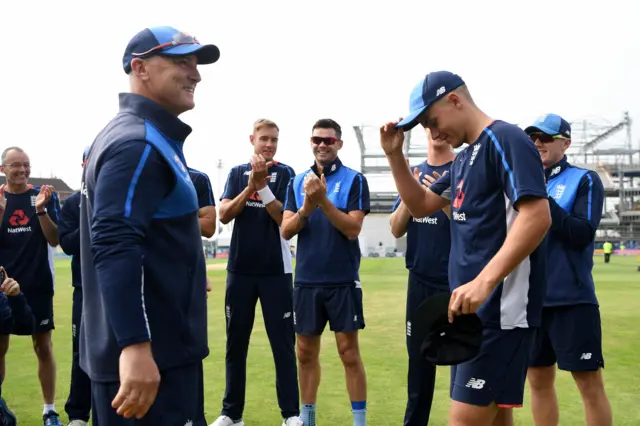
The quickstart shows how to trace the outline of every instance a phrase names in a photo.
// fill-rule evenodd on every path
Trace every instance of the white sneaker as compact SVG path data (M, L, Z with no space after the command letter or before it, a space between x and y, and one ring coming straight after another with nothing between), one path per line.
M89 424L90 423L80 420L73 420L67 425L70 426L88 426Z
M289 417L283 421L282 426L303 426L304 424L301 418L299 417Z
M221 416L209 426L245 426L244 422L241 419L239 422L235 423L233 421L230 417L226 416Z

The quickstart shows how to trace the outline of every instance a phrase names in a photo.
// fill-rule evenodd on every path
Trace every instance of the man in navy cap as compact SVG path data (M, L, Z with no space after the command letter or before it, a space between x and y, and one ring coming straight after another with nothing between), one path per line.
M381 145L386 154L400 197L414 217L425 217L451 204L451 248L449 260L449 282L452 293L449 306L449 321L462 314L477 313L482 322L484 336L479 356L452 367L450 423L458 425L511 425L513 420L511 408L522 406L525 380L534 327L539 326L545 289L545 246L541 244L550 225L550 215L541 160L535 146L523 131L516 126L487 116L475 103L465 83L458 75L445 71L430 73L417 84L410 96L410 115L399 122L387 123L380 128ZM433 138L445 141L455 148L468 144L456 157L448 172L426 190L414 178L403 156L404 133L418 124L429 129Z
M419 305L430 296L442 292L449 293L448 274L448 263L450 243L450 228L449 219L444 211L439 211L430 216L422 217L412 217L405 204L398 197L390 217L391 232L397 239L407 234L406 266L409 271L407 291L406 314L406 342L409 359L408 372L408 398L404 422L405 426L421 426L428 425L434 392L436 373L436 367L425 360L420 351L421 342L412 335L412 318ZM455 155L450 145L443 141L432 139L429 129L425 129L428 141L427 148L428 152L427 159L413 168L415 178L428 188L440 175L448 172Z
M571 128L568 122L556 114L545 114L524 130L537 147L544 165L552 222L550 231L547 236L547 288L541 326L537 331L532 351L528 375L531 391L532 410L535 424L548 426L559 425L558 403L554 385L557 366L561 370L571 372L581 394L585 408L587 425L608 426L612 424L612 412L604 387L602 372L604 364L599 306L592 276L595 234L601 219L604 200L604 188L600 178L596 172L576 167L568 163L565 153L571 144Z
M79 336L82 314L82 287L81 272L79 223L81 192L78 191L67 198L61 209L58 225L59 239L60 246L66 255L72 256L71 264L73 293L72 308L72 362L69 395L64 408L70 420L69 426L87 426L90 417L91 403L91 383L89 378L79 365ZM83 151L82 164L83 168L89 146Z
M203 420L202 361L208 354L205 262L203 257L196 190L190 178L183 152L183 144L192 129L177 116L194 108L194 92L201 79L197 65L215 63L219 58L219 49L213 45L201 45L194 37L170 27L156 27L142 30L128 43L123 58L123 68L130 80L131 93L120 94L120 111L99 134L91 146L83 172L80 209L80 233L84 317L81 332L80 363L91 379L93 424L112 425L200 424Z

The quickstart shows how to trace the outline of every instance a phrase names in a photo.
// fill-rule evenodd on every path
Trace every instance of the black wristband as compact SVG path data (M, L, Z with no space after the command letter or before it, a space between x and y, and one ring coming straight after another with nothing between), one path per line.
M46 213L46 210L45 210L41 212L36 212L37 217L38 216L42 216L46 215L47 211Z

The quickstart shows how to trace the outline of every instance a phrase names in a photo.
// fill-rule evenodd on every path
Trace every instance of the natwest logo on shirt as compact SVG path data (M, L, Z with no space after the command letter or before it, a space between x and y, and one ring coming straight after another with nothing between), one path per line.
M10 228L6 228L8 233L14 233L31 232L31 227L26 225L30 223L29 217L25 214L23 210L15 209L13 213L9 220Z
M259 194L257 192L253 192L250 196L248 201L244 204L249 207L254 207L263 208L265 207L261 199Z
M466 215L466 213L453 212L452 215L453 220L461 222L463 222L467 220Z
M437 217L425 217L421 218L413 218L413 222L432 225L437 225L438 219Z

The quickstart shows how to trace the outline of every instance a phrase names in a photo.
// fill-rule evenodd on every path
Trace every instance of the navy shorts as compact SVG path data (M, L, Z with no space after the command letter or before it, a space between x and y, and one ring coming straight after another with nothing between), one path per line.
M543 367L552 366L557 362L559 369L572 372L595 371L604 367L604 360L602 352L602 339L600 314L598 305L588 304L543 308L541 327L537 330L531 353L530 367Z
M478 356L471 360L451 368L451 398L456 401L477 406L487 406L494 402L501 408L507 408L522 407L527 370L529 362L529 355L533 340L534 330L526 328L518 328L511 330L504 330L493 328L485 328L483 333L484 337Z
M185 366L179 367L161 372L161 378L159 390L154 402L143 419L127 419L117 414L111 404L119 389L119 383L106 383L92 382L92 424L99 426L136 426L179 425L198 425L203 424L203 393L201 388L202 382L202 361Z
M25 298L32 312L35 319L35 325L33 334L43 333L54 329L53 299L53 295L45 295L34 293L24 293Z
M361 287L353 285L347 286L340 286L321 285L317 286L295 286L293 292L294 316L294 329L297 334L304 335L321 335L327 322L329 322L330 330L334 332L354 332L365 328L365 324L363 312L363 295Z

